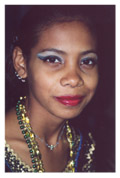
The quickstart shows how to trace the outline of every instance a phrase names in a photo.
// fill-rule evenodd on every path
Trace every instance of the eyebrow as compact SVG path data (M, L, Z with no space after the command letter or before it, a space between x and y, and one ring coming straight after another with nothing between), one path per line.
M55 52L61 54L68 54L66 52L55 48L48 48L41 50L40 53L48 51L53 52Z
M81 55L85 55L91 53L93 53L97 55L97 52L94 50L89 50L81 52Z
M65 54L63 55L68 54L66 52L55 48L48 48L41 50L40 53L48 51L49 52L50 51L51 52L55 52L59 54ZM97 52L94 50L86 50L88 51L84 51L79 54L84 55L91 53L95 53L97 56Z

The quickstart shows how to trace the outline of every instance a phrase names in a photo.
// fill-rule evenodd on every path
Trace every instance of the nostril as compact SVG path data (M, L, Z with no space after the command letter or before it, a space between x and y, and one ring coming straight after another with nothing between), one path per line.
M65 87L65 86L69 86L73 88L75 87L79 87L83 85L84 83L83 79L79 76L72 75L68 75L70 76L62 77L60 80L60 84Z
M69 83L67 79L68 78L61 78L60 83L63 87L64 86L69 85Z

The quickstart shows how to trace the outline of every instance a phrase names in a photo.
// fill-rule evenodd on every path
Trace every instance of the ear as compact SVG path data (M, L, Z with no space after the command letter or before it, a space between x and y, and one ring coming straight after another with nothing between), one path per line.
M17 47L15 47L13 51L13 64L16 71L21 78L26 78L27 76L27 72L26 61L23 55L21 48Z

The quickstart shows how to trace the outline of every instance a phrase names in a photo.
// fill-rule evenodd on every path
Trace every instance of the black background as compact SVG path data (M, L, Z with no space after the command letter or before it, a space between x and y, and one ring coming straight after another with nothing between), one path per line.
M97 91L95 97L88 106L83 112L83 116L87 120L83 122L83 125L93 131L96 140L97 146L96 152L97 162L96 160L97 167L97 171L102 172L115 172L115 5L89 5L88 9L88 13L96 24L97 29L98 33L99 51L99 57L100 63L99 65L100 79ZM6 54L6 59L10 51L10 47L13 33L20 21L24 14L28 11L31 6L25 5L6 5L5 10L5 23L6 35L5 39L6 45L5 44ZM10 103L9 101L11 96L10 95L10 91L14 92L11 87L8 81L6 81L6 105L7 111L10 107ZM76 122L78 126L80 123L78 119Z

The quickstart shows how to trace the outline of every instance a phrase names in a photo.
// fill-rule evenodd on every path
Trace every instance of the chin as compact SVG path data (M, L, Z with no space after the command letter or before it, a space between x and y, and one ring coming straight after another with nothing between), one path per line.
M82 110L80 110L76 112L72 112L72 114L69 110L69 112L63 112L63 114L60 114L59 117L63 119L67 119L65 120L70 119L71 119L75 118L81 114Z

